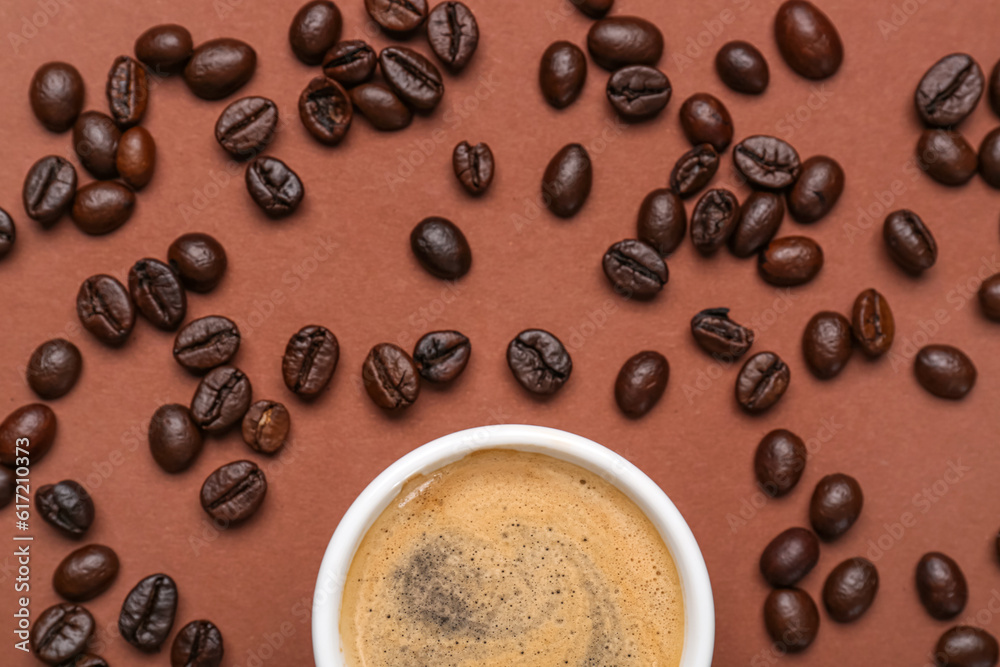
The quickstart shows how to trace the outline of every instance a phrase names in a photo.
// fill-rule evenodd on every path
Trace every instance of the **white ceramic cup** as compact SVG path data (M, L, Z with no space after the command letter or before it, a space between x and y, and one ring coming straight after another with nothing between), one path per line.
M601 476L628 496L646 515L658 531L673 557L679 574L685 610L685 630L681 667L710 667L714 650L715 616L711 585L703 556L689 527L674 505L656 483L624 458L591 440L561 430L527 425L497 425L474 428L446 435L416 449L398 460L378 476L358 497L343 517L329 543L320 568L313 601L312 634L316 667L346 667L339 630L341 607L346 576L356 551L369 528L399 493L403 485L414 476L429 474L475 451L485 449L512 449L543 454L572 463Z

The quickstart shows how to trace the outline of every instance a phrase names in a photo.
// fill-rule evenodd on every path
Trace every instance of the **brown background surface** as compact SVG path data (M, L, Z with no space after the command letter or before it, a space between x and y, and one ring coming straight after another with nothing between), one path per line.
M0 203L19 223L16 250L0 264L0 413L35 399L23 381L23 367L36 344L63 335L82 348L86 368L75 391L52 404L59 417L58 443L31 474L34 487L72 477L91 488L99 513L87 540L112 545L123 566L114 588L88 605L99 621L98 649L114 665L165 664L167 655L141 656L116 635L120 601L139 578L162 570L174 576L182 592L176 627L196 618L211 618L225 633L228 665L311 665L309 609L314 580L327 540L352 499L390 462L433 437L475 425L524 422L568 429L603 443L629 458L659 483L686 516L704 552L716 594L718 666L777 663L763 628L760 608L768 590L756 571L760 550L780 530L807 522L807 499L820 476L841 470L857 477L867 493L864 514L851 532L829 547L803 586L815 596L832 567L846 557L869 554L880 568L882 588L870 613L849 627L825 617L814 647L788 664L923 664L945 624L931 620L916 601L912 568L925 550L942 549L960 561L971 587L965 619L1000 634L1000 571L992 545L998 526L1000 329L980 316L973 295L981 277L998 272L998 196L977 178L965 188L947 190L915 171L911 161L919 129L911 101L914 85L935 59L959 49L974 55L988 72L999 56L1000 5L986 0L824 1L847 46L844 66L832 80L815 84L793 74L779 58L770 30L778 0L617 1L616 12L647 16L663 29L668 49L661 65L674 84L674 100L657 121L633 127L617 124L602 94L606 73L593 66L581 101L562 113L547 107L536 86L537 62L547 44L561 38L584 44L589 22L564 0L470 1L484 33L478 54L462 76L450 78L439 110L398 134L378 134L359 118L342 146L328 150L310 139L295 116L297 95L315 71L294 60L287 43L287 26L299 3L273 0L155 1L5 0L0 7L0 91ZM49 134L32 116L26 95L31 74L45 60L74 62L88 83L86 108L106 109L103 80L111 62L148 26L167 21L187 24L198 42L225 35L247 40L259 53L258 73L238 95L261 94L277 101L285 124L269 151L297 170L308 188L304 206L294 218L272 223L257 210L212 135L224 103L196 100L180 80L167 80L154 90L145 123L159 144L159 168L127 226L104 238L87 237L67 218L47 232L25 217L19 200L23 175L45 154L72 155L69 134ZM828 262L816 281L791 291L776 290L758 279L753 260L699 257L687 241L669 261L671 282L653 303L628 303L609 290L599 260L609 244L632 235L641 197L665 183L674 159L687 147L675 115L682 99L699 90L716 94L730 107L739 137L770 132L790 140L803 156L828 153L844 164L848 188L832 216L808 228L786 219L781 234L806 233L821 242ZM215 293L189 297L189 318L220 312L239 321L245 338L236 363L252 377L256 397L283 400L292 410L294 438L274 460L251 455L236 433L210 441L192 471L174 477L161 472L147 452L145 425L160 403L189 401L197 382L170 359L172 337L140 321L124 350L106 349L79 328L73 304L80 282L99 271L121 276L141 256L163 257L172 238L196 229L217 235L230 254L230 272ZM391 340L407 346L433 328L457 328L471 337L475 351L466 374L446 391L427 387L417 404L400 418L388 418L371 403L358 382L361 360L374 343ZM757 330L756 350L777 350L792 367L792 386L778 407L757 419L740 413L731 395L736 370L698 351L687 330L694 312L725 305ZM872 363L857 353L840 378L820 383L803 366L799 337L810 315L825 308L848 312L856 293L872 285L888 296L897 317L897 340L891 356ZM219 465L245 456L263 465L271 482L267 502L249 525L220 534L209 524L196 499L203 478ZM571 346L575 370L565 390L548 402L532 401L512 379L503 360L507 341L526 326L548 328ZM343 345L340 366L329 393L308 406L289 394L280 379L280 357L290 333L311 322L330 327ZM540 176L550 156L568 141L587 144L596 166L593 194L579 217L563 222L537 209ZM763 503L752 482L751 455L762 434L781 426L808 438L814 453L799 488L785 499ZM451 218L463 228L476 254L471 273L452 287L421 272L407 246L410 228L431 213ZM673 371L665 399L645 420L629 422L616 409L610 388L625 358L648 347L666 353ZM925 393L912 378L912 355L928 341L958 345L979 365L980 383L964 402L945 402ZM880 228L886 210L909 207L925 218L941 245L938 264L921 279L908 278L886 259ZM730 39L746 39L760 46L771 64L771 87L761 98L743 97L724 88L713 71L714 53ZM462 139L489 142L500 166L493 188L481 201L466 197L451 176L450 149ZM56 563L75 546L33 516L32 609L35 615L57 600L49 581ZM2 664L34 664L12 649L13 549L9 541L0 551ZM368 37L380 48L389 41L371 32L360 0L341 0L346 37ZM961 129L975 145L999 121L983 102ZM4 540L13 533L11 508L0 514ZM728 156L715 184L733 180ZM893 527L908 513L914 519L902 533Z

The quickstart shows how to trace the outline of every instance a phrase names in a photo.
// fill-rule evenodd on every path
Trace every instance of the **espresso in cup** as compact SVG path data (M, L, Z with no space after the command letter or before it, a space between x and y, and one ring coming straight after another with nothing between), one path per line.
M683 647L684 609L680 582L674 561L655 527L639 508L613 485L579 466L542 454L496 449L476 452L429 475L412 478L367 532L352 561L345 586L339 630L348 666L357 667L452 665L486 667L575 665L678 666Z

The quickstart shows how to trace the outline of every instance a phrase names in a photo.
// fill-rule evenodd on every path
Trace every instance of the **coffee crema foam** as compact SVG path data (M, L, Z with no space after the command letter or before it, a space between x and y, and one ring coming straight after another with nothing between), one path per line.
M345 586L340 631L347 663L353 667L509 667L514 666L677 667L683 646L684 614L680 582L672 557L652 523L632 501L610 483L575 465L544 455L508 450L485 450L470 455L427 476L413 477L367 532L351 564Z

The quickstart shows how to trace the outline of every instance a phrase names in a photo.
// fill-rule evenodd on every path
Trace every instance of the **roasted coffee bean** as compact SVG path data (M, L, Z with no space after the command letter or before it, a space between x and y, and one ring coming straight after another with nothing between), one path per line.
M888 303L883 295L874 289L867 289L859 294L854 303L852 314L852 329L854 338L868 357L877 357L887 352L892 345L895 331L894 318Z
M687 230L687 216L681 198L670 189L662 188L650 192L644 199L640 207L637 222L637 237L651 246L663 256L669 255L678 247L683 240Z
M118 176L116 161L121 135L121 131L112 118L100 111L88 111L79 115L73 127L73 141L74 149L82 165L98 179L112 179Z
M389 343L380 343L372 348L364 361L362 369L362 379L368 395L377 406L386 410L395 411L407 408L417 400L420 392L420 375L413 359L400 347Z
M224 647L222 634L214 624L206 620L197 620L189 623L182 628L174 639L171 651L171 667L220 667L224 654Z
M802 163L801 172L793 187L786 193L789 212L796 221L804 223L815 222L827 215L840 198L844 188L844 171L834 159L824 156L813 156Z
M410 238L411 250L423 268L433 275L448 280L454 280L462 277L469 271L472 261L471 249L464 235L458 227L448 220L440 217L429 217L418 223L411 233Z
M90 653L80 653L68 662L62 663L59 667L109 667L108 663L101 657Z
M487 190L492 182L494 174L494 159L490 147L484 143L478 143L472 147L466 140L455 146L453 153L453 169L456 177L467 192L474 195L481 194Z
M57 567L53 576L53 586L57 593L66 599L75 602L87 601L99 595L108 589L115 579L119 570L119 561L117 555L111 548L98 544L89 544L73 551L63 559Z
M206 371L229 362L236 354L240 346L241 338L238 326L228 318L220 316L207 316L192 321L183 327L178 333L174 341L173 354L179 364L190 371L197 372Z
M221 99L230 95L240 88L252 78L256 67L256 52L251 46L239 40L228 38L219 38L203 43L196 48L184 69L184 80L192 92L201 99L214 100Z
M429 111L435 108L444 94L444 85L440 72L431 61L412 49L400 46L394 46L383 49L378 57L383 76L399 97L409 106L419 111Z
M875 565L865 558L850 558L836 566L827 578L823 590L823 599L824 605L833 620L842 623L853 622L865 613L873 602L879 588L879 576Z
M243 372L233 366L221 366L210 371L201 381L192 399L191 412L196 424L211 435L221 433L241 420L250 406L252 394L252 384Z
M984 75L978 63L969 55L962 53L955 53L944 57L938 61L924 74L915 91L914 102L916 110L921 119L927 126L939 128L952 127L964 120L975 108L984 90Z
M664 42L661 31L650 22L642 18L631 16L613 16L596 21L588 32L587 45L591 55L599 66L611 71L630 65L646 65L655 66L663 54Z
M787 0L777 11L774 27L775 35L779 50L786 63L798 74L811 79L826 79L837 72L843 60L843 48L838 31L828 17L816 6L805 0Z
M829 379L839 374L846 365L852 354L851 323L842 314L830 311L822 311L813 316L807 324L803 334L802 343L803 354L807 365L816 377L823 379Z
M215 137L219 144L231 155L239 159L243 159L257 154L270 143L279 120L278 109L274 102L265 97L243 97L230 104L220 115L215 127Z
M127 55L121 55L116 58L108 74L106 89L106 94L111 114L117 124L124 130L137 124L143 119L148 103L149 86L145 67Z
M185 288L197 292L209 292L220 282L226 270L228 262L224 248L214 237L203 233L188 233L177 238L168 248L168 261L172 268L178 273Z
M137 190L146 186L152 178L156 161L156 147L155 142L149 132L144 127L138 126L125 131L120 139L116 156L116 164L117 170L123 181L132 188Z
M824 261L823 252L819 245L809 237L795 236L786 236L772 240L759 255L758 271L764 280L772 285L783 286L797 286L811 281L821 271Z
M614 0L569 0L574 5L583 13L588 17L598 19L606 15L613 5Z
M298 106L300 118L307 131L316 139L325 145L334 146L341 142L350 128L353 112L351 101L345 89L338 82L321 75L312 79L300 95Z
M33 76L29 91L29 99L34 114L43 125L52 132L63 132L72 127L83 106L85 85L77 69L71 65L63 62L48 62L39 67Z
M251 161L246 168L245 177L248 192L253 200L269 217L276 218L284 217L294 212L301 203L305 193L304 186L296 173L279 159L268 156L259 156Z
M673 91L669 79L658 69L644 65L630 65L617 70L609 79L606 89L606 95L612 106L623 119L632 122L645 120L657 115L666 107Z
M581 48L567 41L557 41L550 45L542 56L539 74L539 82L544 97L549 104L558 109L566 108L577 99L585 84L587 73L587 59Z
M819 558L819 542L813 533L806 528L793 527L779 534L765 548L760 558L759 567L764 578L768 583L777 588L792 587L814 568Z
M660 292L669 279L668 267L657 251L651 246L642 241L630 239L613 244L604 255L602 264L605 274L614 286L616 292L628 298L648 299Z
M43 485L36 490L35 503L42 518L66 536L72 538L80 538L88 531L94 520L95 510L92 498L83 486L72 480L65 480L55 484Z
M0 260L11 252L16 238L16 227L13 220L7 211L0 207Z
M250 407L243 419L241 432L244 442L258 453L273 454L284 446L290 429L290 416L288 410L283 404L272 401L263 400L255 403Z
M567 218L574 216L582 208L590 194L593 177L593 166L587 151L581 144L569 144L561 149L550 161L543 176L542 185L543 199L551 212L560 217Z
M94 181L80 188L76 193L71 213L72 220L85 233L93 235L101 235L109 233L119 228L129 220L135 208L136 198L134 192L126 186L116 181Z
M681 156L675 164L671 173L669 183L671 189L683 198L689 197L695 194L707 185L717 171L720 163L719 156L711 145L706 143L696 146Z
M980 145L978 156L978 164L979 172L985 182L989 185L994 188L1000 189L1000 128L996 128L987 134Z
M378 62L377 55L370 45L361 40L346 40L334 45L324 56L322 64L323 72L326 77L334 80L346 87L354 86L369 80L374 73Z
M200 431L189 409L185 406L177 404L166 404L157 409L149 423L148 438L151 455L158 465L167 473L176 473L187 469L196 460L202 449L203 439Z
M459 71L467 65L477 49L479 37L479 28L474 15L464 3L448 1L439 3L429 14L427 20L427 37L431 50L451 71Z
M202 486L200 497L203 509L214 520L235 524L245 521L257 512L265 497L267 490L267 481L264 473L254 462L243 460L221 466L208 477Z
M1000 321L1000 272L984 280L978 291L978 297L982 313L988 318L995 321Z
M302 328L292 336L287 344L282 361L282 376L287 387L302 398L314 398L324 391L329 384L338 365L340 350L338 341L335 335L323 326L311 325Z
M712 355L731 360L739 359L750 349L754 340L754 332L750 329L739 324L729 319L729 308L712 308L701 311L691 319L691 329L694 339L701 348Z
M392 36L404 36L413 32L422 25L428 14L427 0L365 0L365 6L368 13L377 24Z
M148 29L137 38L134 48L136 58L145 65L153 75L160 76L179 73L183 71L194 50L192 37L189 31L182 26L174 24L161 24Z
M960 625L947 630L939 639L935 647L934 656L935 664L941 667L995 667L1000 657L1000 647L994 636L982 629L974 627Z
M705 93L696 93L685 100L680 110L680 122L686 137L694 145L708 143L720 154L728 147L732 140L734 131L731 116L722 102L712 95Z
M989 102L995 114L1000 115L1000 62L999 60L991 72L988 89Z
M289 29L289 41L293 52L299 60L308 65L320 65L325 54L339 41L342 28L342 16L337 6L329 0L312 0L302 6L294 16Z
M453 381L466 369L471 353L471 343L466 336L456 331L436 331L423 335L414 346L413 357L416 367L422 378L433 383L447 383Z
M919 274L934 265L938 251L935 239L920 217L910 210L903 209L892 212L886 217L883 228L883 237L890 256L903 269L913 274Z
M160 260L145 258L135 263L129 271L129 292L140 313L159 329L170 331L177 329L186 315L187 304L185 291L178 278L171 268Z
M135 324L135 310L128 291L118 280L108 275L99 274L89 278L82 284L77 296L76 308L78 316L85 329L103 343L113 346L121 345L127 340Z
M84 651L95 629L95 622L89 611L79 605L68 603L62 603L47 608L35 619L30 632L30 639L32 650L37 658L48 665L62 665Z
M726 243L735 228L740 210L740 205L735 195L728 190L719 188L707 191L696 204L691 216L691 238L696 250L706 255L714 253Z
M931 616L939 620L947 620L953 618L962 612L968 599L968 589L964 575L956 562L944 553L931 552L922 556L917 565L915 578L917 590L921 602Z
M977 369L969 357L959 349L948 345L927 345L919 351L914 361L915 374L919 383L929 392L938 397L957 400L963 398L975 385L977 378Z
M740 173L753 185L766 189L782 189L792 185L799 176L801 169L799 155L790 144L773 136L761 135L753 135L736 145L733 152L734 162Z
M772 192L756 191L751 193L741 206L739 218L732 234L728 240L729 246L734 255L741 258L751 257L767 245L778 231L785 213L785 206L781 196Z
M29 385L36 394L43 399L50 400L62 397L71 390L79 378L82 368L82 357L78 348L72 343L64 339L58 338L44 342L35 349L29 360L26 372L26 378Z
M929 129L924 131L918 141L917 148L918 166L935 180L945 185L954 186L966 184L978 171L978 157L975 150L960 133L951 130Z
M745 362L736 380L735 389L736 400L748 413L759 413L765 411L778 402L787 390L790 380L790 369L776 353L764 351L756 354Z
M809 513L810 521L814 531L823 539L829 541L839 538L853 525L861 513L864 500L861 488L855 479L845 474L837 473L823 477L818 483L811 498Z
M514 377L520 385L533 394L544 396L556 393L568 380L572 371L572 361L569 353L559 339L549 332L538 329L531 329L520 332L510 343L507 350L507 363Z
M614 388L615 400L620 410L628 417L637 418L644 416L657 404L664 394L669 378L669 363L663 355L655 351L643 351L629 358L619 371Z
M781 648L783 652L796 653L805 650L815 639L819 626L819 616L817 607L807 592L796 588L774 589L768 596L764 605L764 616L766 628L775 645Z
M805 444L799 436L785 429L777 429L769 432L761 439L755 452L754 467L759 487L770 497L781 497L790 492L798 483L805 468L808 456Z
M373 82L360 84L349 91L350 100L358 110L378 131L394 131L403 129L410 125L413 116L412 112L396 95L391 89L380 83Z
M48 405L38 403L23 406L8 414L0 425L0 464L10 467L23 465L23 457L27 456L30 465L37 464L50 450L55 438L57 427L56 415ZM28 439L28 445L18 444L19 439Z
M60 156L47 156L34 163L27 174L23 186L22 199L25 210L29 217L39 222L45 227L50 226L71 208L76 193L77 181L76 171L72 164Z
M124 639L141 651L148 653L157 653L169 635L174 622L178 598L178 593L176 585L172 578L165 574L155 574L144 578L130 591L123 603L118 622L119 632Z
M12 502L16 495L17 479L13 470L5 466L0 465L0 510Z
M769 68L766 60L757 48L748 42L738 40L729 42L722 46L716 56L715 63L716 70L723 83L733 90L739 92L756 95L764 92L769 84Z

